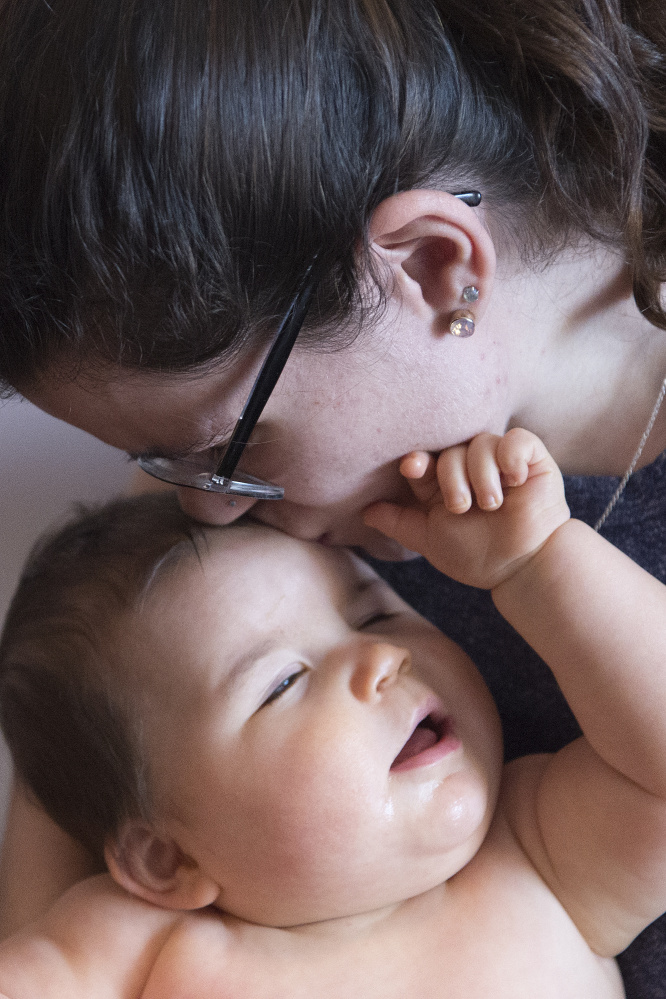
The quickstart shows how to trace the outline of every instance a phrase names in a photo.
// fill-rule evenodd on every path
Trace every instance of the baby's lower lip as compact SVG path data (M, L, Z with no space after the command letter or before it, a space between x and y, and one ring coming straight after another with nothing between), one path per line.
M428 724L429 719L424 719L425 727L423 723L416 728L405 745L395 759L390 769L392 773L401 772L430 765L437 762L458 748L461 744L459 739L454 735L450 719L445 718Z

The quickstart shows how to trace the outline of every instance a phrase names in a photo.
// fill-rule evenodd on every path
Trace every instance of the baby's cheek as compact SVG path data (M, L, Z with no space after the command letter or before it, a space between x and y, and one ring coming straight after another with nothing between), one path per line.
M314 873L339 857L348 860L350 853L367 845L368 825L372 814L376 807L377 789L369 778L369 768L360 750L355 752L349 741L341 737L334 744L324 746L319 753L311 752L300 758L293 758L284 769L282 792L273 797L271 827L283 845L286 864L293 856L302 871L306 866Z

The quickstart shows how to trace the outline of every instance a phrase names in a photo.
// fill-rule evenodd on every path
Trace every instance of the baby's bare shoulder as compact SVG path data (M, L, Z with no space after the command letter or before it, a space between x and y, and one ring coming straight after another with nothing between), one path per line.
M544 879L544 870L548 870L548 863L540 833L538 818L538 802L539 790L545 773L553 758L553 754L542 753L530 755L514 760L504 767L495 824L505 830L516 851L522 855L535 877L546 886L550 884L550 878Z
M0 946L0 992L10 999L123 999L140 999L144 985L160 953L181 916L137 899L122 890L106 874L80 882L64 894L43 918L11 937Z

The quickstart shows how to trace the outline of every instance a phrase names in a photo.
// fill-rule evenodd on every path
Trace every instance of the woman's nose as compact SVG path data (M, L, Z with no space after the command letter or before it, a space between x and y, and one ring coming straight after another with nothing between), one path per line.
M237 519L258 501L252 498L218 493L208 493L198 489L183 487L179 487L177 491L180 507L191 517L203 523L214 525L225 525Z
M377 642L363 642L355 650L355 659L350 682L352 692L358 700L372 701L381 697L400 675L411 670L411 659L408 651L389 643Z

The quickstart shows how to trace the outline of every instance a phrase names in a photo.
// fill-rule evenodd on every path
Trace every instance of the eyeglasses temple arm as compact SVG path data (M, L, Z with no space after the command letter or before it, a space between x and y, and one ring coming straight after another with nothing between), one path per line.
M272 346L250 392L246 403L233 431L230 442L215 473L215 478L231 478L247 442L278 380L305 318L316 282L312 277L313 261L306 270L302 282L276 335ZM472 207L479 206L482 197L479 191L453 192L455 197Z
M305 273L301 286L296 294L276 335L272 346L258 374L246 403L233 431L230 442L215 474L215 478L231 478L244 448L278 380L304 321L316 283L311 277L312 263Z

